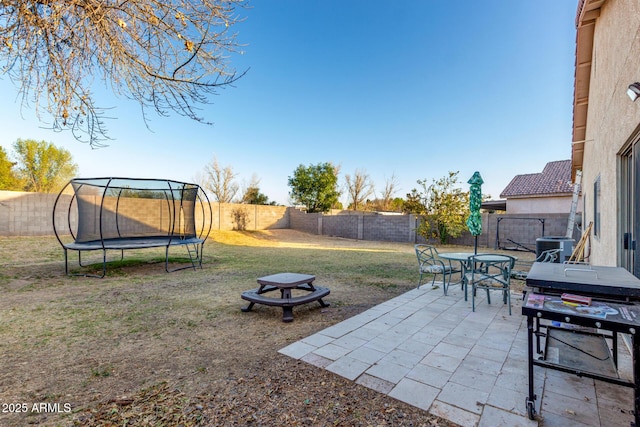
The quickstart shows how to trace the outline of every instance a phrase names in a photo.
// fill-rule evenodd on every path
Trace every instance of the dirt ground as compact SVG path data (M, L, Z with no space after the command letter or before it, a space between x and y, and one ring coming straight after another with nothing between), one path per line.
M109 267L105 279L65 276L62 250L54 238L0 238L0 361L0 425L165 426L301 425L320 426L449 426L453 424L329 372L279 354L281 348L415 287L418 273L412 244L366 242L310 235L289 229L250 233L218 232L206 243L203 269L165 273L163 251L125 252L125 261ZM281 271L311 272L317 276L317 283L331 288L327 309L314 303L294 308L294 322L282 323L282 309L257 305L251 313L241 313L241 292L256 286L255 278Z

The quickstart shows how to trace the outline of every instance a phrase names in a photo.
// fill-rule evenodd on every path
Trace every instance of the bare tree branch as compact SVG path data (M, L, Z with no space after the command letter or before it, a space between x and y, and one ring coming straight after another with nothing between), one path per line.
M219 164L215 156L211 162L204 167L204 175L205 175L203 184L204 188L212 194L219 203L231 203L240 188L235 181L237 174L233 172L232 166L221 167Z
M389 179L387 179L385 183L385 187L382 193L381 199L382 203L382 210L389 210L390 208L393 197L398 188L398 180L394 172Z
M211 95L221 88L232 84L246 72L238 74L229 65L229 56L239 48L232 26L241 21L235 8L243 5L243 0L0 0L0 75L6 75L17 87L24 107L33 103L38 117L42 122L44 113L52 117L54 130L70 129L76 138L97 147L108 138L103 120L105 109L96 105L90 89L96 81L103 81L116 94L135 100L141 104L145 121L147 108L154 110L162 117L174 112L200 122L205 120L196 113L198 104L207 104Z
M352 210L358 210L359 206L363 205L367 198L374 193L374 187L368 174L364 171L356 170L352 177L351 175L347 174L345 176L347 190L351 203Z

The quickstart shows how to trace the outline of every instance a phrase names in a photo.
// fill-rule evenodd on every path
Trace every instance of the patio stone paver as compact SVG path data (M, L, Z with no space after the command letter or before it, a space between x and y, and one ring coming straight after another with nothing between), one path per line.
M503 366L503 363L482 357L474 356L470 356L465 358L460 367L462 367L498 376ZM522 365L526 368L526 364Z
M400 380L406 376L411 369L412 368L404 366L388 361L383 361L381 360L366 370L366 373L384 380L397 384Z
M318 355L332 360L336 360L341 357L349 353L349 349L342 347L336 345L332 343L326 345L313 350L313 354L314 353Z
M462 362L463 359L433 352L428 353L425 357L420 363L426 365L446 371L453 373L458 367Z
M428 412L432 414L448 420L462 426L476 426L480 420L480 416L476 414L438 400L435 400Z
M352 332L348 334L343 336L333 341L333 344L350 350L354 350L360 347L369 341L366 339L355 336Z
M319 333L317 333L307 337L300 341L301 343L305 343L316 347L316 348L332 342L335 338Z
M415 289L281 349L281 353L350 379L363 386L377 391L463 426L531 427L539 424L526 417L525 401L528 391L526 319L522 316L520 295L512 295L512 316L498 297L489 305L483 295L476 299L476 312L471 311L471 301L464 301L463 293L458 286L449 288L448 296L444 296L441 288L433 289L427 284L420 289ZM536 411L546 427L629 425L632 420L633 393L630 389L535 366ZM625 344L620 344L620 365L630 364Z
M364 347L356 349L348 355L353 358L367 363L371 366L387 355L387 353Z
M570 397L563 394L556 393L545 388L542 400L542 411L545 413L552 413L572 421L570 423L578 422L585 425L600 425L599 420L597 402L593 401L587 401L581 396Z
M390 352L384 357L380 359L378 363L383 363L388 362L396 364L410 368L412 368L422 359L421 355L414 353L408 352L398 348L396 348Z
M390 396L425 410L428 410L437 396L440 392L440 389L408 378L404 378L397 383L397 384L388 394Z
M324 368L334 362L330 359L328 359L313 353L309 353L305 355L299 360L305 361L305 362L318 367L323 368Z
M482 391L449 381L442 389L438 396L438 400L460 408L473 413L480 415L489 396L489 392Z
M419 381L425 384L434 386L441 389L449 380L453 373L448 371L439 369L434 367L422 364L418 364L408 373L406 377L412 379Z
M377 391L381 393L388 394L392 390L395 385L394 383L372 376L364 372L355 382L359 384Z
M453 374L450 378L450 382L465 386L477 390L489 393L493 390L496 380L496 376L491 373L476 370L464 367L464 362Z
M300 359L307 354L318 348L318 347L303 341L299 341L290 345L285 348L280 350L280 354L281 353L296 359Z
M351 380L354 380L367 370L370 366L370 364L356 359L345 356L340 358L334 362L326 366L326 369L344 377Z
M485 406L483 415L477 427L487 427L504 426L517 427L538 426L537 422L527 419L529 418L524 419L517 414L494 407L490 406Z

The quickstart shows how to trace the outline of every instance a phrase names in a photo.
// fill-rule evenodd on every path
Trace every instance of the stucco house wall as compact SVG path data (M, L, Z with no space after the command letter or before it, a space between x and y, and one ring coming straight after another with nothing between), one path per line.
M628 85L640 79L640 3L636 0L612 0L595 2L586 0L584 6L601 4L594 28L590 76L582 168L583 172L582 183L584 202L584 225L594 220L595 183L599 180L600 234L591 233L591 251L590 260L592 264L616 266L620 264L621 254L620 211L622 204L620 188L621 174L620 152L633 141L640 121L640 102L633 103L626 94ZM577 43L588 45L589 39L578 34ZM589 12L597 16L597 8ZM578 57L576 68L582 66ZM579 25L583 25L588 21L584 19ZM586 17L586 10L581 15ZM576 110L574 106L574 122Z
M572 202L572 196L547 196L545 197L534 197L512 198L507 199L506 205L508 214L551 213L563 213L568 215L570 211Z

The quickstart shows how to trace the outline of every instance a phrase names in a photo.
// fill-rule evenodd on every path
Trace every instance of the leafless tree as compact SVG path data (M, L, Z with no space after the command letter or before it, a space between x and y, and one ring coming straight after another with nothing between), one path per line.
M353 175L346 174L345 177L347 191L350 201L350 205L353 210L357 210L359 205L362 205L370 195L374 194L374 186L369 176L366 172L357 169Z
M398 180L394 173L392 176L386 180L384 189L381 196L382 210L389 210L393 199L393 197L398 188Z
M233 172L232 166L221 167L216 157L214 157L211 163L207 164L204 169L203 187L211 194L212 194L219 203L228 203L232 202L238 191L239 187L235 180L237 174Z
M5 75L16 85L24 107L33 104L39 120L44 121L43 114L51 116L53 130L70 129L78 140L99 146L108 138L103 120L106 109L96 105L91 89L96 81L100 81L117 95L121 95L139 102L146 122L149 109L165 117L172 111L200 122L206 121L196 113L197 105L208 103L208 95L216 93L217 89L233 83L240 77L229 65L229 56L240 48L232 28L241 19L235 10L244 0L22 0L0 0L0 76Z

